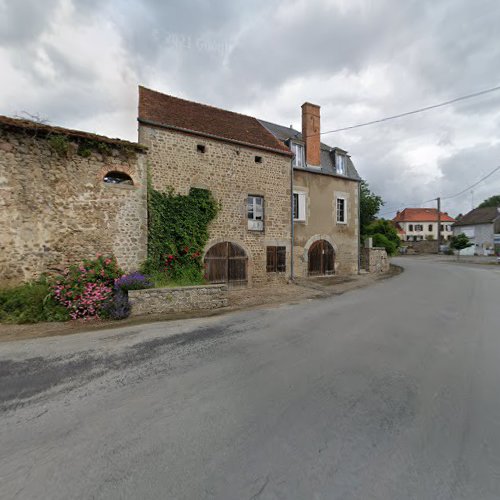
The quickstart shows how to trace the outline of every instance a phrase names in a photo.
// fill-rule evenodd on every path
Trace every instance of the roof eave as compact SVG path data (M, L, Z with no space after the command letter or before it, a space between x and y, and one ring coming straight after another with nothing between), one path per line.
M228 138L194 130L161 123L149 120L139 117L138 122L142 124L151 126L175 131L188 134L207 138L229 143L243 146L274 153L289 157L289 158L293 157L293 152L255 144Z

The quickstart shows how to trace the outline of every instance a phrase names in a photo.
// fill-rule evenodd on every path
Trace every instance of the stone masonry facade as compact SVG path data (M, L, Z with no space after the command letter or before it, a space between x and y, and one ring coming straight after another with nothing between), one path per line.
M335 176L301 171L297 169L294 172L294 192L302 192L306 194L306 216L304 222L297 221L294 225L294 257L295 275L305 278L308 274L308 253L312 244L319 240L328 241L333 247L335 254L334 266L335 274L342 275L356 274L358 272L359 240L359 225L358 218L359 202L358 195L359 182ZM336 215L336 201L338 197L345 199L347 219L345 223L338 223Z
M205 250L217 243L228 241L235 243L245 250L248 257L248 285L255 285L284 280L289 276L290 250L290 220L291 216L290 195L290 157L276 153L163 128L139 124L139 142L148 147L148 160L153 188L160 190L172 189L179 194L187 194L191 187L209 189L220 204L220 212L209 228L210 239ZM264 231L253 231L248 229L247 208L247 199L249 195L264 197ZM266 246L286 246L286 273L266 272ZM199 145L204 147L204 152L199 151ZM255 156L261 158L258 163Z
M381 247L373 247L369 248L363 248L362 257L363 265L364 269L370 273L385 273L389 271L390 265L387 253L385 248Z
M124 270L136 270L146 257L147 233L146 162L144 149L133 143L92 136L92 144L97 145L102 141L105 147L88 152L84 157L77 153L78 144L82 139L77 132L43 126L28 125L24 128L13 119L6 123L0 122L0 286L12 285L38 277L42 273L59 271L69 264L93 257L98 253L113 253ZM128 174L133 179L133 185L103 183L103 178L110 170ZM67 142L68 150L63 154L53 148L51 140L56 135Z
M150 314L160 314L186 312L200 310L215 309L228 306L228 290L226 285L207 285L205 286L194 286L174 288L162 288L139 290L132 290L128 292L131 306L131 316L138 316Z

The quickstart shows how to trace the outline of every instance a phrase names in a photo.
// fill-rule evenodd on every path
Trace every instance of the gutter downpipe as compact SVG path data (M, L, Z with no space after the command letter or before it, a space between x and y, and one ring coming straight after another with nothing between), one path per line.
M294 172L293 167L295 155L290 159L290 187L291 195L290 193L291 213L291 235L290 258L290 279L293 283L295 279L294 272L294 196L293 189L294 185L293 180L293 174Z
M358 184L358 217L358 276L361 272L361 224L360 215L361 193L361 181L359 181Z

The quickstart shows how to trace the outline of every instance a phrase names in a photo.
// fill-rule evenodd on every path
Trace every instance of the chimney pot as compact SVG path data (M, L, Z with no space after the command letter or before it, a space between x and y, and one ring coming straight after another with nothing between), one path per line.
M306 164L313 166L320 166L320 106L305 102L302 106L302 134L305 145Z

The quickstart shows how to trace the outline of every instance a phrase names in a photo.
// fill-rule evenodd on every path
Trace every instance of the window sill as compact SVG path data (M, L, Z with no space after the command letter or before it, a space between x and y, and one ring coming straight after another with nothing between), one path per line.
M117 189L128 190L133 190L137 189L137 186L135 185L125 184L115 183L117 184L111 183L103 183L105 182L101 183L107 188Z

